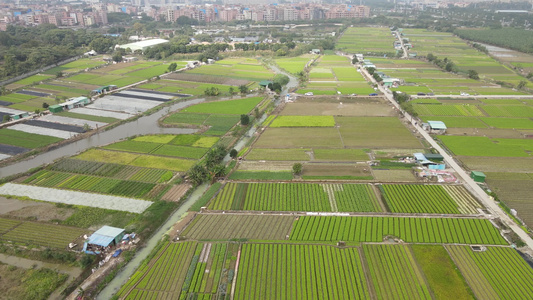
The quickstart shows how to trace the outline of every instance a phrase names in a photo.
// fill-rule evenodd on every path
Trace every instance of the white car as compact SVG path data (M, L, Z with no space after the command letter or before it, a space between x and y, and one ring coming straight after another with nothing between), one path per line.
M468 93L462 92L459 94L462 96L470 96Z
M307 96L313 96L314 95L313 92L308 92L303 95Z

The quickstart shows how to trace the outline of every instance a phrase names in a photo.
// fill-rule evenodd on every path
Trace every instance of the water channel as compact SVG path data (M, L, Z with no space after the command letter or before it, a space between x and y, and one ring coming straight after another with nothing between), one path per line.
M74 155L79 152L83 151L92 147L102 146L125 138L137 135L154 134L191 134L197 131L196 129L178 128L163 128L158 126L158 119L170 112L178 110L194 104L202 103L206 99L195 99L182 101L160 110L150 115L141 117L135 121L125 123L107 131L97 133L86 138L66 145L56 149L42 153L28 159L0 168L0 178L20 173L50 162L62 157Z

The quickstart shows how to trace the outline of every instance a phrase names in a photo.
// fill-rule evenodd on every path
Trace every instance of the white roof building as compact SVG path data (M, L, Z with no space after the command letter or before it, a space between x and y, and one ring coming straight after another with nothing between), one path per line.
M144 52L147 48L155 46L161 44L170 42L168 40L162 39L151 39L149 40L145 40L137 42L125 44L123 45L117 45L116 49L117 48L120 48L125 49L129 48L133 51L140 50Z

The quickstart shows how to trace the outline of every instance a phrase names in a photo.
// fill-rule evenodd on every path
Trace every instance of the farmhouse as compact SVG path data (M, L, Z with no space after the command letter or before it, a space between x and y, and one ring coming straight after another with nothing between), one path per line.
M100 254L108 247L118 246L125 234L125 230L124 229L108 226L104 226L98 230L91 235L84 244L83 251L88 254Z
M397 78L386 78L382 77L383 79L382 83L384 87L391 88L391 87L394 88L398 87L400 84L401 80Z
M81 96L81 97L72 98L67 101L66 102L55 105L49 106L49 111L53 113L57 113L62 111L79 107L82 107L90 103L90 100L86 97Z

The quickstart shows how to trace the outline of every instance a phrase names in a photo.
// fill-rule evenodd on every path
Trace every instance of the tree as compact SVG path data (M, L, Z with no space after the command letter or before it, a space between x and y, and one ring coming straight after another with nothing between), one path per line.
M468 70L468 77L475 80L479 80L479 75L477 71L473 70Z
M517 89L521 89L525 87L527 84L527 82L523 80L521 80L517 86Z
M112 57L112 59L113 61L119 63L117 62L121 62L123 58L122 57L121 53L119 52L115 52Z
M436 56L431 53L428 53L427 56L428 61L432 62L433 61L437 58Z
M3 122L7 122L10 121L10 116L8 115L4 115L3 118Z
M170 72L174 72L177 68L177 63L174 62L172 63L168 66L168 71Z
M359 62L359 61L356 56L353 56L352 60L352 64L355 64Z
M63 72L62 71L58 71L56 74L56 78L60 78L63 77Z
M454 62L448 61L445 66L445 70L448 72L450 72L454 71L455 67L455 64L453 63Z
M277 83L281 85L282 86L284 86L289 83L290 79L289 77L283 74L276 74L273 80L274 83Z
M202 165L198 164L197 164L192 167L191 168L187 173L188 178L191 180L194 185L198 185L204 182L207 178L207 174L206 170Z
M241 125L245 126L249 125L250 119L249 115L245 114L242 114L240 117L240 119Z
M45 109L49 107L49 104L45 102L43 102L42 107L43 108Z
M245 85L241 85L238 87L241 94L247 94L248 90L247 86Z
M294 163L292 169L293 169L293 173L296 175L300 175L301 174L303 169L303 165L300 163Z
M228 92L230 95L234 95L235 94L235 90L234 87L230 86L232 87L229 87Z
M376 69L372 67L368 67L370 68L367 68L368 73L371 75L373 75L376 70Z
M239 152L235 149L232 149L229 154L232 159L235 159L237 157L238 153Z

